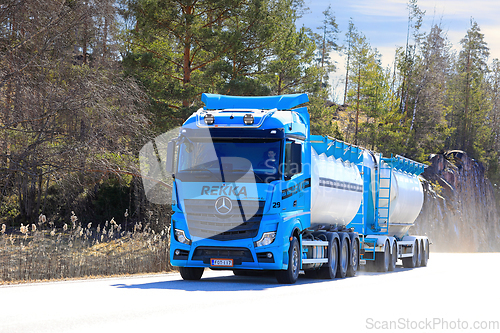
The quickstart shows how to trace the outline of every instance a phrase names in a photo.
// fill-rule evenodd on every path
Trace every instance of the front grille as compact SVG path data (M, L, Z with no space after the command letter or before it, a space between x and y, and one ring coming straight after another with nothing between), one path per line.
M219 214L215 208L215 200L197 199L185 199L184 202L187 222L190 234L197 237L214 239L215 240L232 240L248 238L252 238L257 235L262 217L265 201L241 200L232 200L233 207L229 214L225 215Z
M192 260L202 260L204 263L209 264L211 258L233 259L235 264L240 264L243 262L255 262L249 249L245 248L229 247L221 248L223 247L215 247L201 246L196 248L193 254Z

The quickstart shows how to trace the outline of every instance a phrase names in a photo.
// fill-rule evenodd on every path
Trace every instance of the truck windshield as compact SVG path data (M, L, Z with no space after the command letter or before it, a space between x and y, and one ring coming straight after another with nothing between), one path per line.
M178 168L176 177L183 181L214 181L233 182L237 180L243 181L249 177L248 181L266 183L276 180L280 178L281 144L280 140L244 139L226 139L222 140L214 139L204 139L196 138L194 141L186 138L180 142L179 153Z

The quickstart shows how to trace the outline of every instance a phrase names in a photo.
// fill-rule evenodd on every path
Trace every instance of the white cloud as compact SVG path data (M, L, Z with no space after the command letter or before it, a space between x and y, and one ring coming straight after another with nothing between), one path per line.
M362 0L358 0L354 2L350 2L347 6L350 6L355 12L354 16L361 15L374 18L386 18L390 17L397 18L398 20L402 19L406 20L408 11L407 8L407 0L384 0L380 1Z
M488 26L483 26L482 25L481 30L485 35L485 41L487 42L490 49L490 59L491 59L495 58L500 59L500 39L498 38L500 35L500 26L486 25Z
M418 3L420 7L426 11L425 21L429 24L433 21L437 23L442 19L442 27L447 33L449 40L453 45L453 49L458 51L461 49L460 40L465 36L467 31L470 27L470 18L477 22L485 36L485 40L490 48L490 54L492 58L500 58L500 41L498 37L500 34L500 23L498 23L498 15L500 12L500 1L490 0L477 0L473 1L461 0L420 0Z
M496 20L497 16L500 11L500 2L493 0L476 0L472 1L462 0L420 0L418 3L419 7L427 11L427 15L432 14L436 10L437 15L442 14L446 17L450 18L459 19L463 18L468 20L471 16L476 19L480 19Z

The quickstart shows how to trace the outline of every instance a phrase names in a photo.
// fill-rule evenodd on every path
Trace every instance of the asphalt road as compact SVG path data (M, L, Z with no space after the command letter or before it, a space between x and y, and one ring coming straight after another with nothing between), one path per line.
M451 254L431 253L428 267L411 269L397 268L396 272L384 273L359 272L357 277L332 280L312 280L301 276L295 285L279 285L273 276L249 277L234 276L231 272L206 270L201 281L183 281L177 273L134 277L0 286L0 332L13 333L34 332L196 332L208 330L212 332L293 332L304 331L357 332L381 330L389 332L411 331L415 332L462 331L500 331L500 314L498 303L500 299L500 253L476 254Z

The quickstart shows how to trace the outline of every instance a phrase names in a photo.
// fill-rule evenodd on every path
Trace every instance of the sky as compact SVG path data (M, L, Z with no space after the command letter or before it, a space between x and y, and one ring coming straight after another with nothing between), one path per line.
M322 13L330 4L340 30L339 41L343 45L348 25L349 19L352 18L357 30L364 34L370 42L371 46L378 49L382 56L381 60L384 67L393 64L395 51L398 46L404 47L406 43L408 16L407 0L342 0L305 0L306 5L310 10L297 22L297 26L306 26L317 32L320 31L314 29L321 25ZM500 14L500 0L419 0L418 5L425 13L421 32L429 32L433 24L441 24L455 50L460 50L460 41L465 35L470 26L471 18L477 22L490 49L490 63L493 58L500 58L500 22L497 18ZM338 69L334 76L341 76L345 71L345 62L338 54L332 57L337 63ZM333 99L338 102L344 96L337 96L341 93L334 93Z

